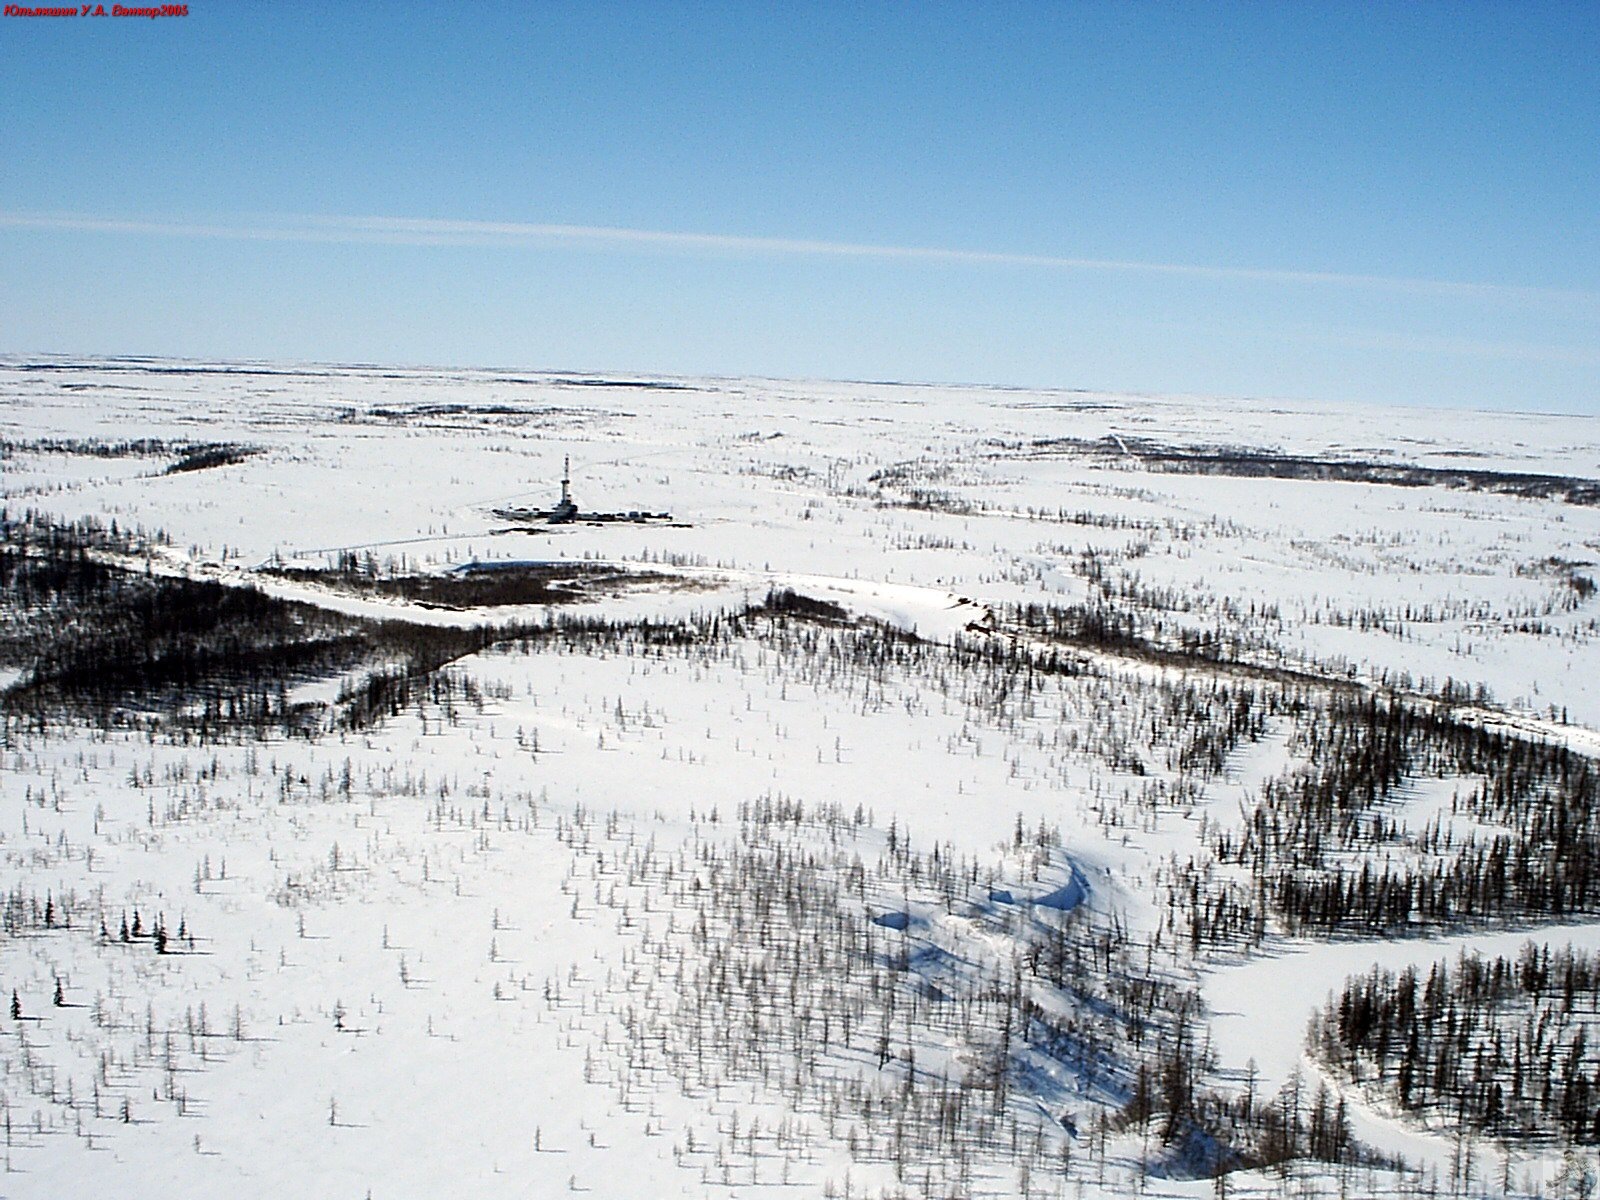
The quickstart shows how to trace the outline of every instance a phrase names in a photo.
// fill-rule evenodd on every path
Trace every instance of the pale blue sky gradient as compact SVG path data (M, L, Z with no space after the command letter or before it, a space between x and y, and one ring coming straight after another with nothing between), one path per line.
M287 3L199 0L186 20L0 19L0 353L129 353L976 382L1600 412L1600 5L687 4Z

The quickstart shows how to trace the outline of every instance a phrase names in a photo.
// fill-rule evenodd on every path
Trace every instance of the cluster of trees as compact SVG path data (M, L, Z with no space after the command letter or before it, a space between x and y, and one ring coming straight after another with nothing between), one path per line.
M888 1165L907 1195L962 1195L998 1172L1028 1180L1106 1177L1108 1169L1192 1176L1309 1158L1347 1165L1377 1162L1352 1139L1342 1106L1324 1091L1313 1098L1297 1084L1279 1097L1223 1097L1206 1084L1215 1067L1198 998L1181 973L1160 966L1117 920L1062 899L1074 877L1053 829L1018 829L1003 863L987 865L940 844L918 849L903 826L878 831L862 813L770 795L740 807L735 825L703 819L692 843L674 852L579 810L555 826L578 857L567 883L576 920L601 912L638 938L624 971L594 981L593 994L574 996L556 980L545 991L555 1009L599 1006L609 1020L586 1074L633 1106L662 1073L692 1096L719 1097L748 1082L782 1098L789 1115L846 1146L855 1162ZM778 1176L782 1148L732 1138L720 1145L716 1161L745 1163L731 1177L740 1183ZM1107 1136L1142 1131L1146 1148L1135 1160L1107 1164Z
M1143 439L1117 437L1092 442L1081 439L1054 439L1042 444L1113 461L1132 457L1145 468L1170 473L1378 484L1401 487L1438 487L1553 500L1581 506L1600 506L1600 481L1578 477L1482 469L1425 467L1413 464L1289 455L1254 447L1174 446Z
M109 459L131 457L148 458L170 457L174 459L162 473L171 474L233 464L242 461L258 452L255 448L236 443L208 443L152 438L114 440L90 438L44 438L27 440L0 439L0 461L18 454L52 454L84 456Z
M1172 926L1195 947L1257 945L1274 928L1305 936L1374 936L1441 928L1567 918L1600 912L1600 775L1594 761L1563 747L1461 721L1444 706L1350 689L1295 688L1242 702L1252 711L1289 717L1295 765L1259 786L1240 823L1220 822L1206 832L1207 853L1171 865L1164 877ZM1401 802L1414 780L1460 779L1447 812L1436 812L1425 822L1408 822ZM1260 726L1250 717L1234 723L1245 737ZM1217 750L1236 743L1220 737Z
M1306 625L1330 625L1412 641L1417 626L1455 625L1464 630L1486 625L1537 636L1558 636L1585 643L1600 631L1600 618L1551 624L1547 618L1576 612L1597 592L1595 581L1564 562L1535 563L1519 568L1516 574L1549 576L1553 585L1537 596L1494 603L1481 599L1438 598L1346 607L1328 598L1286 616L1279 604L1215 594L1198 580L1179 585L1145 580L1135 564L1152 549L1148 538L1118 549L1088 548L1074 554L1068 547L1053 548L1092 590L1089 602L1067 605L1024 604L1007 609L1011 625L1032 635L1178 665L1210 665L1286 682L1350 681L1363 672L1372 675L1380 688L1420 694L1449 702L1489 703L1491 698L1485 683L1421 677L1372 662L1354 663L1338 655L1321 657L1286 648L1284 635ZM1371 571L1369 563L1341 559L1325 546L1318 551L1341 569ZM1199 529L1168 524L1172 542L1189 542ZM1237 536L1238 529L1214 518L1209 527L1221 537Z
M59 896L48 890L42 898L37 893L18 884L6 891L0 913L0 928L9 936L20 936L61 929L72 929L74 915L82 915L85 906L74 888L64 889Z
M480 686L471 675L441 670L444 666L464 656L481 651L498 640L498 633L487 629L476 628L460 630L441 630L417 640L413 652L401 666L371 670L357 682L345 685L337 698L334 722L338 728L351 731L369 728L419 705L431 704L440 710L440 720L454 725L461 709L482 710L484 698Z
M1293 667L1267 635L1270 628L1281 625L1276 606L1251 606L1242 611L1225 599L1218 608L1222 618L1203 626L1162 616L1162 612L1187 613L1201 606L1201 597L1171 589L1152 589L1143 585L1136 575L1113 578L1105 569L1103 555L1086 551L1077 566L1100 594L1083 604L1060 605L1020 604L1005 608L1005 625L1033 637L1180 667L1227 668L1230 672L1280 682L1320 682L1321 676Z
M169 931L164 914L158 914L154 925L147 928L137 908L134 908L131 922L127 913L123 911L117 932L113 934L103 914L100 919L99 934L101 942L108 943L115 940L125 945L148 943L159 954L166 954L177 949L195 950L195 937L187 926L186 918L180 918L180 925L175 934Z
M370 648L359 622L310 607L284 603L254 589L113 570L99 595L80 604L60 599L55 606L56 622L36 629L27 647L29 674L4 697L7 715L41 725L56 715L108 725L125 723L130 709L164 711L168 721L219 733L232 726L278 727L285 716L281 693L296 682L356 664ZM90 564L89 575L102 576L98 564Z
M1434 963L1424 978L1413 966L1396 973L1377 969L1349 980L1314 1021L1311 1038L1313 1049L1347 1078L1370 1087L1407 1112L1451 1121L1467 1129L1501 1138L1600 1144L1600 975L1600 958L1568 948L1556 950L1530 942L1517 955L1489 958L1473 953Z
M1112 530L1148 531L1157 527L1155 522L1118 513L1079 509L1005 506L985 498L983 492L959 497L951 491L928 486L939 482L975 485L983 481L974 473L958 480L949 459L923 457L888 466L872 473L867 481L873 487L841 486L837 478L830 478L827 485L844 496L869 500L881 508L901 508L957 515L998 513L1030 520ZM1029 450L1020 442L993 441L991 446L1012 453ZM760 471L778 478L789 478L783 472L794 468L785 466Z
M108 526L90 518L70 523L57 523L30 510L19 515L0 507L0 628L14 645L19 631L53 618L59 605L82 605L103 601L113 586L119 572L92 557L96 551L130 554L142 546L167 540L162 532L124 531L114 521Z
M649 967L597 998L614 1007L622 1037L592 1068L594 1079L616 1085L625 1103L653 1072L666 1071L692 1095L713 1095L735 1082L757 1080L784 1097L787 1110L818 1122L859 1161L892 1164L901 1183L933 1196L964 1190L985 1164L1010 1160L1018 1148L1039 1170L1059 1170L1059 1155L1072 1155L1071 1140L1019 1088L1022 1060L1051 1052L1085 1078L1086 1090L1121 1099L1116 1024L1087 1014L1079 1028L1030 1001L1036 985L1022 962L1001 957L970 968L907 931L924 920L907 911L908 892L978 918L992 909L993 873L941 846L920 854L902 829L887 847L863 822L827 805L810 807L768 797L744 809L733 839L708 837L671 857L622 830L608 844L588 842L581 814L558 826L595 878L595 896L623 923L648 922L635 960ZM1098 979L1087 971L1074 985L1089 993Z
M183 473L237 464L246 460L257 452L254 448L234 443L188 444L181 449L178 457L165 469L164 474Z
M1600 780L1593 761L1560 745L1537 742L1462 722L1445 711L1381 697L1336 693L1297 724L1307 765L1269 784L1241 834L1219 833L1214 842L1218 862L1246 865L1273 909L1293 933L1381 933L1416 928L1596 913L1600 908ZM1457 797L1452 809L1481 826L1458 834L1442 821L1417 830L1397 820L1389 806L1406 779L1453 775L1476 781Z
M441 627L358 618L271 597L258 590L125 569L102 560L102 549L130 553L146 543L145 537L86 522L60 526L31 515L13 523L0 516L0 650L28 672L0 701L5 720L40 729L52 720L85 721L109 727L141 723L156 713L167 730L203 741L241 734L314 733L327 722L320 706L296 707L287 694L297 683L367 668L367 684L350 689L332 723L357 729L398 711L447 664L515 634L502 629ZM438 686L457 693L471 692L458 681Z
M634 656L680 652L694 661L748 664L752 656L783 689L810 687L847 697L864 711L880 711L891 704L964 710L973 729L1018 735L1030 721L1053 720L1048 735L1064 780L1070 778L1070 758L1086 754L1131 777L1173 772L1178 781L1150 781L1176 801L1194 781L1214 777L1241 743L1260 736L1271 718L1304 709L1314 689L1309 683L1257 683L1248 677L1175 675L1158 680L1119 678L1089 669L1069 648L993 635L942 645L878 622L841 622L833 604L779 589L742 613L674 623L621 623L564 615L546 626L518 631L512 641L525 652L541 647L574 653ZM1114 801L1116 808L1142 802L1125 794Z
M0 461L21 454L52 454L73 455L102 458L145 457L160 457L187 449L191 443L155 438L113 440L90 438L42 438L25 440L0 439Z
M808 618L826 623L843 624L850 622L850 615L846 609L835 603L804 595L789 588L771 588L764 601L764 608L769 613Z

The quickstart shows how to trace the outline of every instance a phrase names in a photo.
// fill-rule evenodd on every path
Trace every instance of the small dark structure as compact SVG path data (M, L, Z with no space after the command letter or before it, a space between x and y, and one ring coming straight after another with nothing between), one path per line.
M555 524L571 523L578 518L578 508L571 498L570 489L570 456L565 456L560 502L546 514L548 522Z
M641 523L671 520L671 514L636 510L612 512L581 512L570 494L570 456L564 460L560 499L555 506L547 510L535 510L523 508L504 508L494 510L497 517L520 523L540 521L552 525L563 525L579 523L615 523L622 522Z

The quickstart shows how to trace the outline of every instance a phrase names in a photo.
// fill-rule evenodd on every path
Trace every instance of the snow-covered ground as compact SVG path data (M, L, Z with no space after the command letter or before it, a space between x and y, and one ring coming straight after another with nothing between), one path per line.
M18 911L52 900L93 923L69 930L21 917L0 944L0 989L16 989L24 1019L4 1022L7 1196L312 1195L928 1195L923 1178L851 1149L873 1138L809 1093L738 1072L687 1082L637 1029L686 1003L694 897L652 863L738 845L741 807L778 796L849 820L796 822L781 846L865 864L852 906L913 946L921 985L948 997L1033 937L1161 930L1168 865L1200 851L1208 830L1238 828L1255 794L1298 762L1288 720L1275 717L1204 780L1183 767L1157 681L1218 682L1203 664L1081 649L1078 672L1040 677L1026 696L993 696L994 674L922 658L866 671L747 632L705 651L503 647L453 664L476 696L423 702L365 731L194 745L135 730L11 727L0 764L0 850ZM1239 400L732 379L591 379L534 372L0 359L4 507L65 522L89 516L166 539L143 554L102 556L137 570L242 585L344 614L436 626L539 624L560 613L663 622L739 613L784 588L931 642L1036 650L1006 606L1116 603L1158 644L1201 631L1234 638L1245 664L1480 698L1471 719L1599 751L1599 507L1464 488L1168 473L1128 456L1071 449L1105 439L1524 476L1600 477L1600 419L1300 407ZM1468 939L1276 944L1272 957L1148 961L1205 997L1222 1089L1254 1058L1264 1087L1304 1070L1304 1021L1349 972L1451 954ZM1023 1123L1054 1171L979 1153L953 1188L978 1196L1212 1195L1210 1179L1141 1178L1139 1137L1114 1132L1096 1148L1089 1117L1114 1098L1040 1064ZM435 607L264 569L334 567L343 553L392 574L496 562L623 564L628 586L563 606ZM496 509L553 503L565 455L584 509L671 511L671 523L513 527ZM1355 1131L1377 1148L1440 1168L1452 1139L1358 1106ZM947 905L894 859L908 832L918 851L971 862L979 905ZM1468 780L1412 780L1392 807L1399 820L1468 827L1450 799ZM984 1048L924 1030L913 1043L924 1071L976 1062ZM240 462L168 474L182 444L241 446ZM298 685L290 703L332 706L351 680L343 674ZM168 955L117 927L135 913L173 935ZM1230 1195L1276 1194L1277 1178L1242 1172ZM837 1063L838 1079L884 1079L884 1062ZM1066 1019L1101 999L1039 997ZM1390 1192L1403 1182L1370 1172L1343 1187ZM1044 859L1025 851L1041 824L1059 841ZM1547 935L1600 945L1588 926Z

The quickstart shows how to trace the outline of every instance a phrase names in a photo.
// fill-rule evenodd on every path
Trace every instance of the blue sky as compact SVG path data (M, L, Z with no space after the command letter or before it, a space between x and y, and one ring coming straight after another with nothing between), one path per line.
M195 0L185 20L0 18L0 352L134 353L978 382L1600 413L1600 5L691 4L283 3Z

